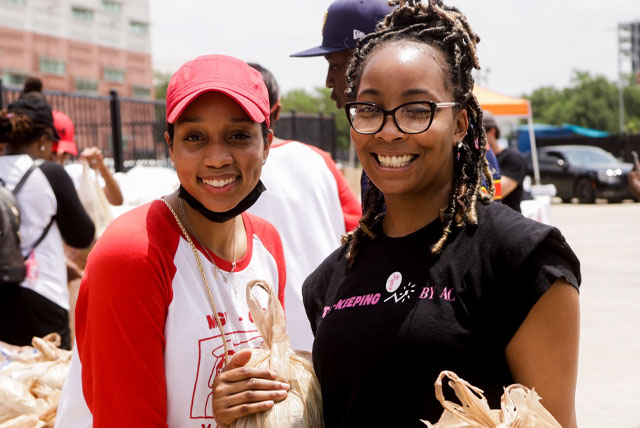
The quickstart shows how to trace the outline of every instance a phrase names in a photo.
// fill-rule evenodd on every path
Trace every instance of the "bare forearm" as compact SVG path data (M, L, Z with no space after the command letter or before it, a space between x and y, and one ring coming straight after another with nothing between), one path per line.
M542 398L541 402L564 428L575 428L577 424L575 412L575 393L577 378L579 334L579 306L577 290L560 278L546 292L534 306L506 349L506 355L514 380L530 388L534 387Z
M121 190L117 182L106 166L103 163L100 168L100 173L103 178L105 182L104 192L107 198L111 205L118 206L123 205L123 198Z

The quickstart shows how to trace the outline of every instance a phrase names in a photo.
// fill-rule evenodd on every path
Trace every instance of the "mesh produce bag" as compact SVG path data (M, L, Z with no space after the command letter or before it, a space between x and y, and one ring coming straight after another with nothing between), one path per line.
M255 349L247 366L270 369L277 373L277 380L290 384L290 390L286 399L276 403L270 410L239 419L231 426L235 428L264 428L268 427L319 428L323 427L321 395L319 383L315 375L309 352L293 351L291 347L289 337L285 327L285 320L283 308L268 284L262 281L252 281L247 285L246 296L251 315L264 340L264 349ZM266 291L268 295L268 301L267 308L263 310L252 292L254 287L258 287Z
M491 410L482 390L473 386L450 371L442 371L435 382L435 389L436 397L445 410L436 424L432 424L426 421L421 421L430 428L563 428L540 403L540 397L535 391L519 384L515 384L507 387L501 399L501 410ZM454 391L461 404L457 404L445 399L442 390L442 381L446 377L451 380L447 383Z
M32 341L32 347L27 346L19 347L0 342L0 428L30 428L53 427L63 384L67 374L71 357L71 351L59 349L60 337L56 332L41 338L34 337Z

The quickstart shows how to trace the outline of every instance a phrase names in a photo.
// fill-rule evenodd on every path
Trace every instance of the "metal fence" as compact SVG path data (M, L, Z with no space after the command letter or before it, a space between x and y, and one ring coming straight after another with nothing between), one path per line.
M166 128L165 116L166 108L164 101L120 98L115 90L108 96L71 93L44 90L44 95L52 109L64 112L73 120L76 134L76 143L80 151L86 147L98 146L107 157L113 157L116 171L126 170L138 163L170 164L168 149L163 135ZM334 159L339 155L336 145L335 120L334 115L312 114L289 112L282 114L280 119L276 124L275 132L280 138L298 140L318 147L330 153ZM3 87L0 79L0 109L5 108L20 96L20 89Z
M317 147L331 154L333 159L337 159L340 154L337 150L335 124L335 119L334 115L299 113L292 111L282 113L279 119L276 123L274 131L279 138L286 139L297 140Z
M44 90L44 95L52 109L63 112L72 118L75 127L76 143L80 151L86 147L98 146L107 157L113 157L117 172L133 166L138 159L151 159L169 163L168 152L163 135L165 127L165 103L161 101L119 98L115 90L108 96L70 93ZM20 96L21 90L3 87L0 80L0 108L5 108Z

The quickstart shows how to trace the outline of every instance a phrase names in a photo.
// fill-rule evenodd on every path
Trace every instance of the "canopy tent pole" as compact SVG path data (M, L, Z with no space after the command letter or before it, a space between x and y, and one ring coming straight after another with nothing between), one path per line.
M527 100L527 106L528 110L527 117L528 127L530 143L533 169L534 173L534 182L536 185L540 185L540 176L538 160L537 153L537 147L536 145L534 128L532 115L532 111L530 101Z

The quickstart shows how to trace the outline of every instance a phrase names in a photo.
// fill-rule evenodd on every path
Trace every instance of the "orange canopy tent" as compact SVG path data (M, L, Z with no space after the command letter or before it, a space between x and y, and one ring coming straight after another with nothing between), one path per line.
M474 86L473 92L483 109L487 110L496 115L505 115L527 117L530 111L529 101L525 99L509 97L477 85Z
M528 123L534 173L534 178L535 184L540 184L539 170L533 125L532 112L529 100L507 96L480 86L476 84L474 87L473 92L482 108L492 113L497 116L511 116L527 118Z

